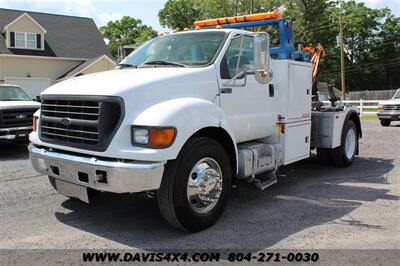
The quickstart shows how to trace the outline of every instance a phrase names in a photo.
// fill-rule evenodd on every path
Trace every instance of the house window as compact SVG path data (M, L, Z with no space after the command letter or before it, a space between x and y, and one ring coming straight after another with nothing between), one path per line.
M36 49L37 47L37 37L36 33L30 33L20 32L16 32L15 35L15 47L18 48Z

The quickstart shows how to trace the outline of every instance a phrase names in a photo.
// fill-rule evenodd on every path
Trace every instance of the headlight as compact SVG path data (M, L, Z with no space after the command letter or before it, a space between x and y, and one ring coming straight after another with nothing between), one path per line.
M143 146L151 148L166 148L172 145L175 139L176 135L176 129L171 127L161 127L163 128L156 127L152 127L132 126L132 144L138 146Z
M38 117L37 116L33 116L32 125L33 132L36 132L37 130L37 125Z
M383 105L378 105L378 109L379 111L383 111L384 109Z

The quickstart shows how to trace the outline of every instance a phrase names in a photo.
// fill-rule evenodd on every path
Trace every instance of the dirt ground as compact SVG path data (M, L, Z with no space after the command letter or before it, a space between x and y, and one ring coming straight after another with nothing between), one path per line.
M233 191L232 197L224 214L217 224L210 229L194 234L183 233L168 226L161 217L157 207L156 200L141 196L104 194L100 201L90 205L66 198L54 191L48 182L47 177L36 174L30 167L26 145L4 145L0 147L0 249L45 248L71 249L88 248L132 248L149 251L163 249L244 249L256 252L271 248L296 249L300 248L333 249L382 249L389 248L400 249L400 124L395 124L387 128L380 127L379 121L363 121L364 138L360 141L360 156L351 167L343 169L319 165L313 158L279 170L279 183L263 191L258 191L250 184L239 184Z

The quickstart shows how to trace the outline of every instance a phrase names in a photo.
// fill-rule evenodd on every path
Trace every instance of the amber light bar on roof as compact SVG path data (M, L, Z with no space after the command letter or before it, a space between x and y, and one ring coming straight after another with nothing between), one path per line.
M247 15L238 16L222 18L199 21L194 22L194 26L197 27L217 26L218 25L230 24L246 22L265 20L282 18L282 14L277 11L273 11L275 12L270 12L262 13Z

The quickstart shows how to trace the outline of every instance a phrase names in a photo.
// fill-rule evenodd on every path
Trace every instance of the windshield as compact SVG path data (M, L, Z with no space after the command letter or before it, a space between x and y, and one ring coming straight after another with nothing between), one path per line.
M164 35L151 40L133 52L119 64L125 66L133 65L134 66L139 66L147 64L157 64L169 66L203 66L209 64L213 59L225 36L225 32L201 32ZM167 63L175 63L173 64L165 64Z
M1 86L0 89L0 101L30 101L31 99L21 88L17 87L13 87Z
M400 99L400 90L397 90L396 94L393 96L393 99Z

